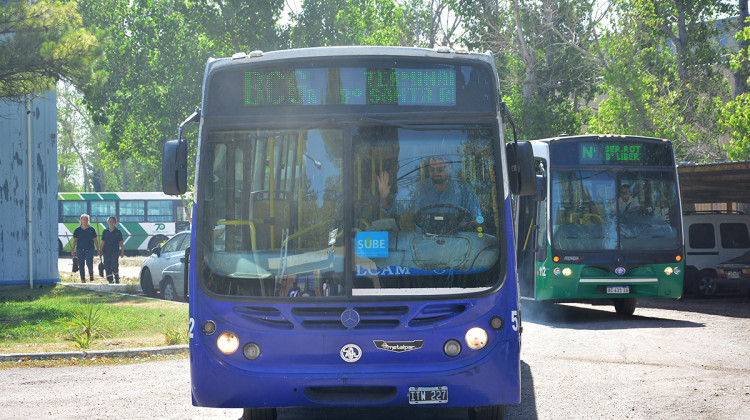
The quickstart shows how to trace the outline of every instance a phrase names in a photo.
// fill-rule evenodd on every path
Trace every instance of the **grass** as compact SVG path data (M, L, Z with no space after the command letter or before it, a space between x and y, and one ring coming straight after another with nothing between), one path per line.
M34 353L78 350L75 344L71 339L67 323L74 321L75 315L90 302L96 305L102 304L101 321L107 331L106 336L93 341L87 349L92 350L101 350L161 346L165 345L165 332L186 331L188 324L188 305L127 295L102 293L60 285L34 289L0 289L0 353Z

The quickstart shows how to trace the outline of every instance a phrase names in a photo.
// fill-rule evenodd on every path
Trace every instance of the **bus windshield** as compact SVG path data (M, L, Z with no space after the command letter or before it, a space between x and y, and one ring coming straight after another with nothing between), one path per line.
M587 168L583 170L552 170L551 216L553 247L558 250L626 250L663 249L679 250L681 223L680 219L677 187L674 170L619 170L615 169L597 170Z
M293 298L303 297L400 296L462 294L488 290L504 280L499 238L505 227L498 190L493 140L497 133L488 127L425 129L386 125L334 127L329 126L299 130L209 130L201 161L200 231L196 234L199 277L204 289L218 296ZM347 220L346 209L354 209Z

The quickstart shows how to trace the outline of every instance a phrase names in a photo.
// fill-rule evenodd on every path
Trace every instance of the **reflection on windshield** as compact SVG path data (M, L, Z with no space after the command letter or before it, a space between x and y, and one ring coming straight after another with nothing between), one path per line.
M491 131L487 130L413 130L379 126L354 129L317 129L295 132L236 131L211 133L206 151L209 156L201 170L203 216L199 231L202 282L211 291L220 295L279 297L306 297L467 293L493 287L498 279L500 254L498 240L502 217L496 185ZM344 207L353 206L353 225L347 233L344 223ZM347 255L353 256L353 273L344 273ZM343 159L346 144L353 144L351 162ZM346 253L346 243L354 249Z
M607 171L553 171L551 205L553 247L560 250L598 250L677 249L679 245L680 219L675 179L673 172L652 171Z

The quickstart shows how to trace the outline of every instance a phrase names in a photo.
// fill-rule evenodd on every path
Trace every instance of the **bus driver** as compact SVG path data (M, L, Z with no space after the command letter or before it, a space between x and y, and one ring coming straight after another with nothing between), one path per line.
M415 186L412 201L413 209L396 200L391 194L390 177L388 171L383 171L377 178L381 205L387 214L399 214L409 210L417 211L428 206L446 204L458 206L465 209L471 214L475 221L481 217L480 208L476 194L468 183L450 178L452 167L441 157L430 157L428 169L430 179L421 181Z

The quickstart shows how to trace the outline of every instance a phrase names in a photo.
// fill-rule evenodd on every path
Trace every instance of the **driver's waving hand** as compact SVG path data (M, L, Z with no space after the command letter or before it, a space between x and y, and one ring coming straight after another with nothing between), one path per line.
M465 182L450 178L452 167L441 157L430 157L428 169L430 179L422 181L415 187L412 199L414 209L408 209L391 195L390 173L383 171L377 178L381 205L388 214L398 214L408 210L417 211L430 206L443 205L450 207L460 207L466 210L471 214L475 221L482 216L476 194L472 188Z

